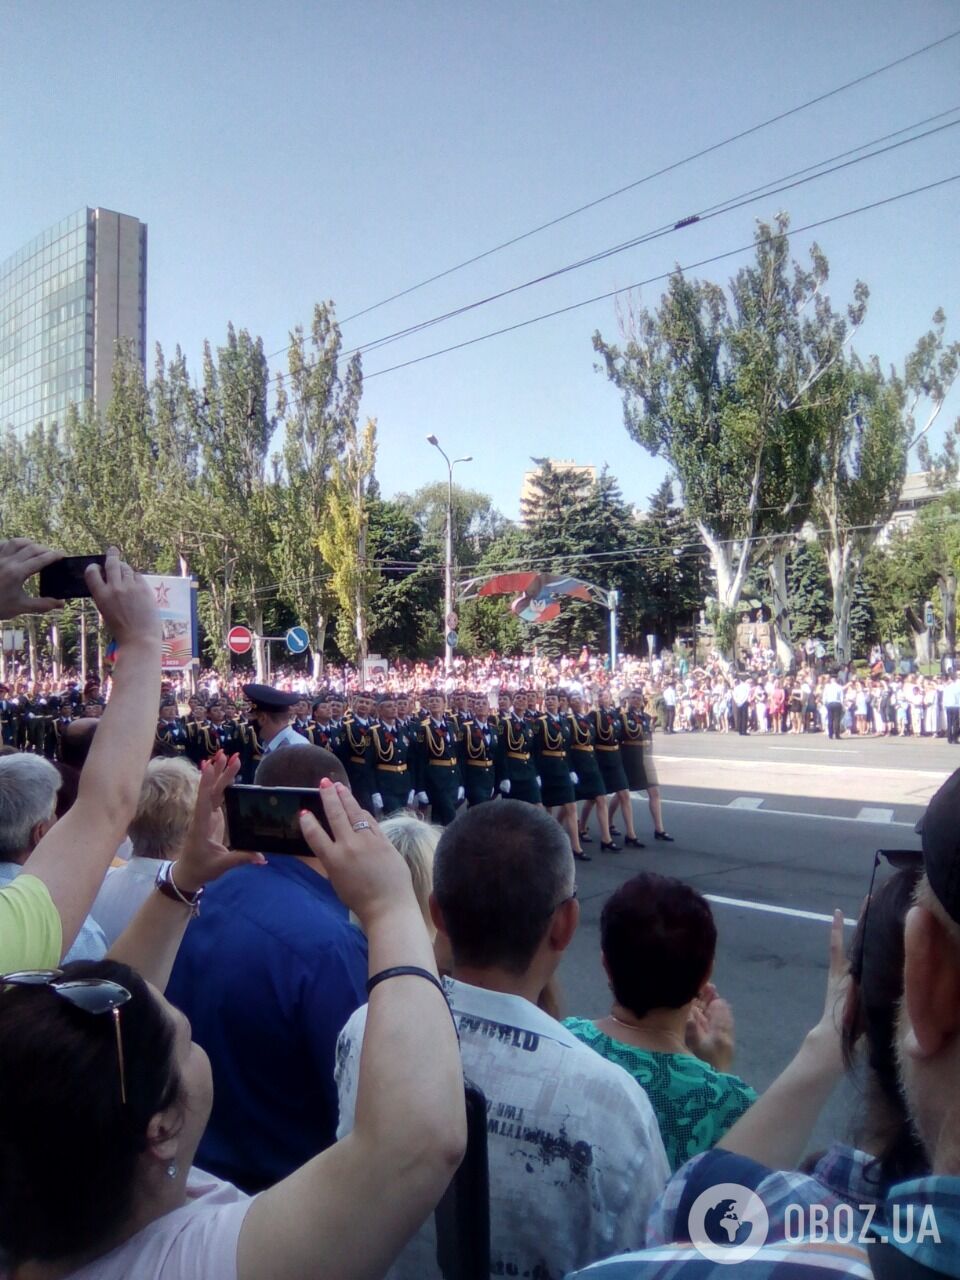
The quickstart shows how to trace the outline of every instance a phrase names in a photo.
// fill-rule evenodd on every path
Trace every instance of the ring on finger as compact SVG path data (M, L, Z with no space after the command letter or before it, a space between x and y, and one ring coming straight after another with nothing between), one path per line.
M362 830L370 829L370 823L365 820L360 820L353 824L353 829L358 832Z

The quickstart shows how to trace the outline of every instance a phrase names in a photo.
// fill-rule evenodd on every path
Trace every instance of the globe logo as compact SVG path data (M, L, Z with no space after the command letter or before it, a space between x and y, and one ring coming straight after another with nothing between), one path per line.
M726 1183L716 1185L701 1193L694 1202L688 1216L688 1231L690 1240L701 1255L714 1263L730 1265L747 1261L756 1255L766 1240L769 1228L769 1218L763 1202L755 1192L740 1184Z

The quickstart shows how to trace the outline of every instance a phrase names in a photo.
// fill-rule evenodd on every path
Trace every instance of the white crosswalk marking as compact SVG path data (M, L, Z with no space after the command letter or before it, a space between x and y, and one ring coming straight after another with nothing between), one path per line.
M764 800L760 797L741 796L730 801L726 807L734 809L749 810L756 810L760 808Z
M856 820L865 822L882 823L892 823L895 810L889 808L873 807L864 807L859 810Z

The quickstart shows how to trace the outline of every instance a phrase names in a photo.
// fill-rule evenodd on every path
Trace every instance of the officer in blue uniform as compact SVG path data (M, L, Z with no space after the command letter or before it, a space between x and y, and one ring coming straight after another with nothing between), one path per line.
M309 745L305 739L293 729L291 722L293 715L292 709L300 700L301 694L287 692L265 685L252 683L242 686L242 691L251 704L255 722L246 726L247 731L242 752L243 760L240 777L242 782L253 782L257 766L263 757L285 747L297 747Z

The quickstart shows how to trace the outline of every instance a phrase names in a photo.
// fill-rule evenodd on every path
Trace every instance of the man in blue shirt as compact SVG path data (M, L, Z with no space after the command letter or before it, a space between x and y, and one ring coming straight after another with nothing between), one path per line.
M366 1000L367 944L313 858L268 853L266 865L237 868L206 888L201 915L188 927L166 994L190 1019L195 1039L211 1058L216 1100L196 1158L197 1165L253 1194L273 1184L335 1141L338 1114L333 1058L338 1034L352 1012ZM328 751L305 744L266 756L257 773L257 785L317 786L323 776L346 783L341 764Z
M912 1124L929 1157L931 1174L892 1186L873 1220L846 1231L853 1218L850 1204L825 1194L819 1221L804 1211L803 1174L776 1174L741 1155L717 1148L680 1169L668 1185L659 1207L675 1206L670 1244L613 1257L571 1274L570 1280L715 1280L736 1264L741 1280L838 1280L842 1276L882 1280L933 1280L937 1276L960 1278L960 1108L956 1084L960 1076L960 768L932 798L922 822L924 873L904 929L903 1001L896 1028L900 1082ZM772 1220L785 1217L788 1202L795 1228L766 1242ZM863 930L870 928L869 903Z

